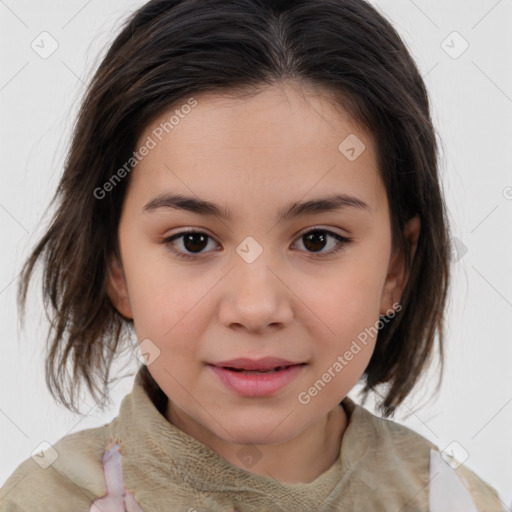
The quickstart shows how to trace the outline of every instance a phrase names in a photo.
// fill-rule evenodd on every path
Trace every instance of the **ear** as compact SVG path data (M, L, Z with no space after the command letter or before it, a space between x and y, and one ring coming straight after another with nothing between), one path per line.
M400 302L402 294L409 278L409 274L406 270L405 261L405 255L397 247L392 255L389 266L385 284L382 292L380 309L382 314L386 314L386 312L393 308L393 304ZM407 222L404 228L404 234L406 241L410 247L411 255L411 261L414 256L416 249L420 231L421 224L419 216L417 214Z
M118 310L120 314L129 319L133 319L133 316L130 304L124 273L116 255L112 255L109 264L106 286L108 295L114 307Z

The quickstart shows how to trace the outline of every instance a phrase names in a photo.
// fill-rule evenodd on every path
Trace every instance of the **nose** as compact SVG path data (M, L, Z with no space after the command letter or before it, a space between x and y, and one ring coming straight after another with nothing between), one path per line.
M264 253L255 261L248 263L242 259L235 262L236 267L228 274L224 287L219 313L220 322L228 328L256 332L270 328L274 329L283 327L291 321L294 315L292 301L293 293L289 288L283 275L269 266L269 259L264 257Z

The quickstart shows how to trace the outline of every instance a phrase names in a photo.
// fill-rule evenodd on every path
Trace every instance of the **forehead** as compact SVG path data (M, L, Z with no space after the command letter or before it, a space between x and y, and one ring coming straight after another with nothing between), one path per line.
M326 90L283 85L265 88L255 95L241 97L234 94L209 93L194 96L193 102L187 97L146 127L139 138L136 149L148 144L151 148L131 172L129 192L137 201L139 209L157 194L171 191L188 196L192 195L228 206L233 211L257 204L261 208L273 206L277 209L284 202L335 193L341 193L357 197L369 205L371 210L376 211L387 204L378 169L374 143L370 134L356 124Z

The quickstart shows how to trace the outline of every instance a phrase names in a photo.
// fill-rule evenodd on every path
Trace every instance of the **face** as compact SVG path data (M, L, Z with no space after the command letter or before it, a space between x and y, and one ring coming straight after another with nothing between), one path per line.
M280 87L269 87L248 100L216 94L197 95L190 108L178 105L145 129L136 147L152 147L131 172L119 226L120 262L112 260L108 292L114 304L125 317L132 318L139 343L144 340L150 373L169 398L182 430L207 432L230 443L280 444L306 431L336 407L363 374L373 352L376 336L360 336L399 300L406 279L401 255L392 253L389 208L385 190L378 172L376 151L370 134L356 126L325 90L305 89L289 83ZM250 383L245 392L230 387L211 364L238 358L258 359L271 356L299 364L280 387L271 385L262 395ZM316 208L290 208L291 204L324 200L336 196L352 199L329 209L319 202ZM216 204L218 216L210 208L194 206L193 200L177 204L164 195L177 195ZM172 128L162 134L162 125L178 110ZM239 376L232 379L258 379L262 376Z

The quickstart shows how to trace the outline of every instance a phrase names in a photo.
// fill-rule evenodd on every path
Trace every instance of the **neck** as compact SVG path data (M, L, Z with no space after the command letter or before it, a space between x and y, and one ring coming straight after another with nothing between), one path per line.
M244 445L231 443L219 437L188 416L169 400L166 409L166 417L174 425L209 447L232 464L252 473L271 477L283 483L310 483L331 467L339 457L342 438L347 426L348 420L345 410L340 404L326 415L295 437L281 444L263 445ZM249 467L243 463L239 455L240 451L244 446L248 454L252 451L258 454L258 461Z

